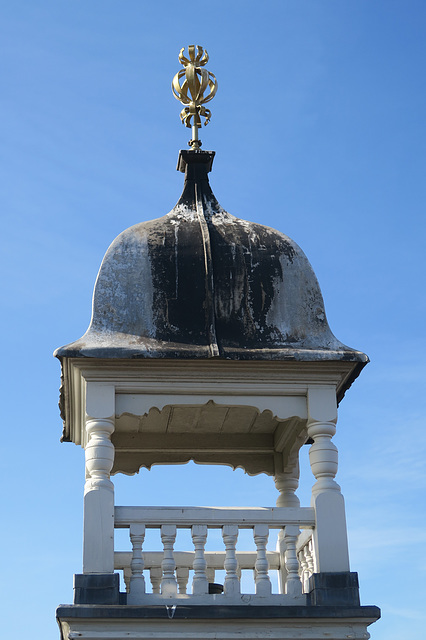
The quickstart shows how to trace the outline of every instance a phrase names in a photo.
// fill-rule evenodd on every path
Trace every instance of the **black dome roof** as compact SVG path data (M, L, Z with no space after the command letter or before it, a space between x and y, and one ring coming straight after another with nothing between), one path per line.
M95 286L91 324L82 338L58 350L57 357L134 358L198 358L221 357L235 359L351 360L364 363L368 360L364 354L347 347L336 339L328 326L321 292L313 270L303 252L290 238L270 228L236 218L222 209L211 190L208 180L214 152L187 150L180 153L178 169L185 171L185 184L181 198L169 214L155 220L138 224L121 233L110 246L103 260Z

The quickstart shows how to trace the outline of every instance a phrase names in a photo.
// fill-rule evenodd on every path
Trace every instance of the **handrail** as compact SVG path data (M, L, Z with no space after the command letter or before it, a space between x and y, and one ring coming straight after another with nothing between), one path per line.
M156 528L169 524L175 525L179 528L188 528L194 525L205 524L211 529L219 529L226 525L236 525L241 529L249 529L258 524L268 524L271 529L279 529L287 525L296 525L302 528L313 528L315 524L315 510L310 507L274 507L270 508L258 507L239 508L235 507L197 507L117 506L115 510L115 528L127 528L134 523L142 523L149 528Z

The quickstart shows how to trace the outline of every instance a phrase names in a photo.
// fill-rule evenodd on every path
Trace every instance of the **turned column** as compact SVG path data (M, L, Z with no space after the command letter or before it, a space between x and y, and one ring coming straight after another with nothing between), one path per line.
M308 388L308 435L314 441L309 452L310 465L316 481L312 489L312 505L315 509L316 515L316 525L313 533L314 549L314 562L315 572L349 572L349 562L346 525L344 500L339 486L335 480L338 466L338 451L332 440L336 430L337 412L336 393L335 386L317 386Z
M114 572L114 486L110 479L110 474L114 460L114 448L110 439L114 430L115 408L115 391L114 386L88 382L86 392L86 444L85 448L86 480L84 490L84 529L83 552L83 573L102 574Z
M235 595L240 593L240 581L238 575L238 563L236 555L236 546L238 535L238 526L234 525L224 525L222 528L222 535L226 550L225 553L224 568L226 573L224 583L224 591L225 595Z
M131 565L130 591L126 603L134 605L140 604L144 594L145 594L145 579L143 574L144 566L144 560L142 550L143 543L145 538L145 525L137 523L130 524L130 538L133 551Z
M256 594L259 595L270 595L272 590L269 574L269 566L267 556L267 545L269 534L269 529L268 525L262 524L254 525L254 539L257 550L257 555L254 574L255 578Z
M276 503L277 507L300 507L300 501L295 493L299 485L299 452L297 451L291 456L287 463L285 471L276 472L274 476L275 485L279 493Z
M193 566L194 574L192 588L193 594L208 594L208 582L206 572L207 566L204 549L207 540L208 530L206 525L193 525L191 531L195 552Z
M294 597L302 594L302 586L299 574L299 564L296 550L297 540L300 532L298 526L294 525L286 525L284 528L285 556L285 563L287 575L286 580L285 593Z

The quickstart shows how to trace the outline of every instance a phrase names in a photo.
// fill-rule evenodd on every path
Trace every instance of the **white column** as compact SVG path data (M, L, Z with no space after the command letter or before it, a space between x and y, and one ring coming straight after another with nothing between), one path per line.
M279 507L299 507L300 503L299 499L295 493L299 485L299 453L298 451L292 455L286 466L285 470L274 474L274 479L275 485L280 494L277 499L276 506Z
M83 552L83 573L105 574L114 572L114 486L110 479L110 474L114 460L114 448L110 439L114 430L115 410L115 391L114 386L97 383L87 383L86 394L86 425L87 443L85 447L86 477L84 492L84 529Z
M344 500L339 487L335 480L338 466L338 454L337 449L332 440L336 430L337 413L336 394L335 386L320 386L308 388L308 436L314 440L309 452L310 463L316 482L312 489L312 505L315 509L316 515L316 525L313 532L315 572L344 572L349 571L349 561Z
M300 572L300 578L302 585L302 589L303 593L308 593L308 582L309 578L308 565L305 553L305 547L299 551L298 556L299 564L301 569Z
M297 558L296 547L297 539L300 533L297 525L286 525L284 529L284 539L286 547L285 554L285 562L287 574L286 585L286 593L292 596L296 596L302 594L302 586L299 574L299 563Z
M305 547L305 556L307 561L308 567L308 571L310 577L313 574L315 569L314 565L313 550L313 543L312 538L311 538Z
M176 525L161 525L161 536L164 552L162 564L162 571L163 575L161 583L161 594L166 595L175 595L177 592L177 584L175 574L176 565L175 563L173 549L176 538Z
M152 587L152 592L155 594L160 594L160 590L162 575L162 568L160 567L151 567L150 570L150 579Z
M284 538L284 529L280 529L278 534L276 550L279 554L280 558L280 568L278 571L278 585L280 594L285 594L286 590L287 572L285 561L286 544Z
M131 567L124 567L123 570L123 576L126 589L126 593L128 594L130 590L130 581L132 573Z
M215 581L215 569L207 566L206 573L208 583L214 583Z
M144 566L144 561L142 552L142 548L145 537L145 525L136 523L130 524L130 535L133 551L131 566L132 573L130 581L130 592L128 596L127 603L133 605L140 604L144 594L145 594L145 579L143 574Z
M266 550L269 534L269 529L268 525L262 524L254 525L254 539L257 550L257 558L255 564L255 577L256 595L271 595L271 582L269 576L269 567L266 554Z
M176 567L176 575L179 593L180 594L187 594L187 586L189 578L189 567Z
M237 573L238 567L238 563L236 555L236 546L238 535L238 527L235 525L224 525L222 528L222 535L226 550L225 555L224 567L226 574L224 584L224 591L225 595L232 595L240 593L240 581Z
M208 594L208 582L206 572L207 566L204 549L207 539L207 525L193 525L191 531L195 552L193 564L194 576L193 578L192 589L193 594Z

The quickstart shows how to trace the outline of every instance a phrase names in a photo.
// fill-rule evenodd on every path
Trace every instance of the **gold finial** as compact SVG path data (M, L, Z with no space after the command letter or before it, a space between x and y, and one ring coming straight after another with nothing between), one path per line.
M201 146L201 142L198 138L198 130L201 126L201 117L205 118L205 125L207 125L211 116L211 111L202 106L214 98L217 90L217 81L215 75L203 68L209 60L208 53L200 46L191 45L187 47L189 59L183 55L184 48L181 49L179 56L179 61L185 67L175 75L172 82L172 90L175 98L185 105L180 114L181 121L187 127L192 129L192 138L188 144L193 149L199 149ZM204 98L204 93L208 87L210 91ZM184 82L180 82L184 77Z

